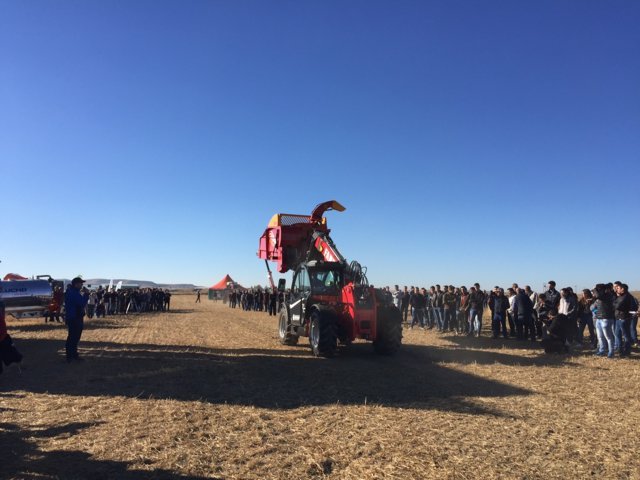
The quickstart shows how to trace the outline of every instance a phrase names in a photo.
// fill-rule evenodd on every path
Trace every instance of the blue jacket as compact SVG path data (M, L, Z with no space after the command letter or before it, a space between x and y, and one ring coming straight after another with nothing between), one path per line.
M70 286L65 293L65 320L67 323L71 321L82 321L84 316L85 307L88 301L88 297L83 296L78 289Z

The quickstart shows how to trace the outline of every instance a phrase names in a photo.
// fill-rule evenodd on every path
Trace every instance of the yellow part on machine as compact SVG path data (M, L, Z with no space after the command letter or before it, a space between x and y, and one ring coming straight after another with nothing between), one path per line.
M333 201L325 202L317 206L311 216L305 215L280 213L273 216L269 222L268 228L273 227L288 226L296 224L313 222L313 220L316 210L320 214L327 210L334 210L342 212L347 209L343 205L334 200ZM322 220L318 223L322 225L326 225L326 218L322 216Z

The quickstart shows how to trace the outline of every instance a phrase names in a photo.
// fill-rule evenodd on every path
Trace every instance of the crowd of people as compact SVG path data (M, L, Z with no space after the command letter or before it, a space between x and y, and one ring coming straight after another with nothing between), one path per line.
M487 293L477 282L471 288L435 285L429 288L407 287L384 287L383 292L399 310L403 321L412 329L416 327L477 337L482 336L485 311L489 314L491 338L514 338L521 341L540 342L546 352L568 352L574 347L593 347L595 356L605 356L609 358L630 356L632 347L638 347L638 300L630 294L628 285L620 282L598 284L592 289L583 289L579 296L570 286L557 290L555 281L548 281L546 292L538 294L528 286L522 287L515 283L505 290L497 286ZM53 305L64 303L64 316L68 331L66 354L68 362L81 360L76 349L83 329L83 319L111 315L163 311L170 309L171 292L157 288L129 289L104 289L88 290L79 276L69 283L62 299L61 289L54 289ZM286 293L260 287L247 290L233 290L227 298L230 308L241 308L246 311L263 311L274 317L285 302ZM21 356L14 347L4 322L4 305L0 303L0 352L7 362L20 360ZM50 312L50 321L59 320L60 308ZM590 336L585 339L585 329Z
M489 321L491 338L513 339L523 341L540 342L546 352L565 352L578 347L596 349L595 355L612 358L616 353L622 357L629 356L632 346L638 346L637 326L638 320L638 300L629 293L629 287L621 282L598 284L592 289L585 289L577 294L570 286L557 290L555 281L549 281L544 293L536 293L529 285L522 287L515 283L506 290L497 286L490 291L483 290L478 283L468 288L464 286L436 285L429 288L409 287L384 287L383 291L401 312L403 321L410 329L418 328L478 337L483 334L483 319ZM259 287L254 289L232 291L227 299L230 308L241 308L247 311L264 311L275 316L284 301L285 294Z
M482 290L477 282L471 288L435 285L429 288L405 287L402 291L397 284L392 291L388 286L384 289L402 313L404 322L411 328L417 327L478 337L482 334L482 323L486 310L490 321L492 338L513 338L523 341L541 341L546 351L568 351L571 347L587 345L597 349L595 355L613 357L616 352L622 357L630 355L632 346L638 346L637 328L638 316L638 300L629 293L629 287L621 282L598 284L592 289L583 289L579 295L569 286L557 291L555 281L549 281L545 292L539 294L533 291L530 286L521 287L514 283L508 290L496 286L489 292ZM585 330L590 334L585 339Z
M158 288L115 289L99 287L95 289L89 289L82 287L80 293L86 300L83 313L88 318L98 318L110 315L123 315L133 313L140 313L166 311L170 309L171 292ZM62 322L61 318L66 313L59 307L62 307L64 294L56 287L52 304L45 314L45 322ZM71 288L71 284L67 284L67 291ZM58 292L62 298L58 300Z
M262 311L266 312L271 316L275 316L284 300L284 294L273 289L252 288L247 290L235 290L229 293L228 304L230 308L241 308L246 311Z

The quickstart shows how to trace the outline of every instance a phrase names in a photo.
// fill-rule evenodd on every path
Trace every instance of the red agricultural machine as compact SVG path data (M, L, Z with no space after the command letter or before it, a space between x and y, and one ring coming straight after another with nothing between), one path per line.
M357 338L372 341L376 352L382 354L393 354L400 348L402 337L401 313L381 289L376 289L367 284L366 271L356 260L348 263L338 250L330 237L324 212L329 210L344 211L344 207L336 201L329 201L317 205L310 215L278 214L274 215L260 239L258 257L265 260L271 285L275 289L268 262L277 262L278 272L283 273L293 269L292 285L279 312L279 335L282 345L296 345L300 337L308 337L314 355L328 357L334 356L338 344L347 345ZM285 292L286 280L281 279L278 286L280 292Z

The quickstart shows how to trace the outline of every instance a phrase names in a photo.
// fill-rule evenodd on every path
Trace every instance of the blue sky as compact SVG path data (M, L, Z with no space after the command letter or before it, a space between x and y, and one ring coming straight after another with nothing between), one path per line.
M210 285L227 273L244 284L265 283L265 265L255 256L259 237L274 212L309 213L317 203L334 198L347 206L346 212L328 214L333 237L343 254L368 266L372 284L430 285L436 283L507 285L514 281L539 289L546 280L579 287L620 279L640 289L640 262L637 248L640 226L640 3L629 1L555 1L427 1L286 1L132 2L62 1L0 2L0 169L4 210L0 243L0 271L54 276L117 277Z

